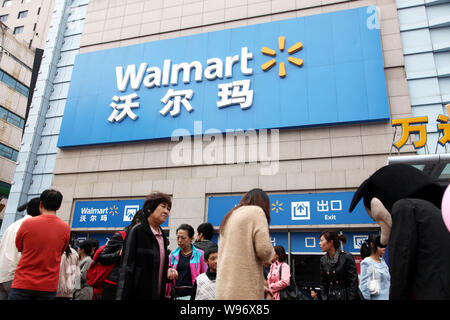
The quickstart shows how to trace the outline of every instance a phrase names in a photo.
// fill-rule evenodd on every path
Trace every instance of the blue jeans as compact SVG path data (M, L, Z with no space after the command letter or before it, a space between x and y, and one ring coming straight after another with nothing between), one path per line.
M54 300L56 297L56 292L39 291L35 290L20 289L16 288L11 288L9 293L8 300Z

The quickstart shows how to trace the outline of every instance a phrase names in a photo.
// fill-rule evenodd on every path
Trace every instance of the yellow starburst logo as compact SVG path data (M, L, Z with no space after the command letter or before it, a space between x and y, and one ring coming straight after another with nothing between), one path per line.
M288 53L291 55L302 49L303 45L301 42L297 42L288 49ZM276 59L272 59L261 65L262 71L266 71L273 67L276 63ZM267 47L263 47L261 50L264 55L276 57L276 51ZM298 58L293 57L289 57L288 60L291 63L299 67L303 66L303 60ZM279 67L279 76L283 79L286 75L286 70L284 62L280 62ZM280 51L284 51L285 47L286 41L284 36L280 36L278 39L279 49Z
M118 206L117 208L114 204L113 207L108 208L110 209L109 214L112 214L114 216L116 214L118 214Z
M271 204L273 208L272 207L272 211L276 211L274 212L279 213L279 211L284 211L283 207L282 209L283 203L281 203L277 200L276 202Z

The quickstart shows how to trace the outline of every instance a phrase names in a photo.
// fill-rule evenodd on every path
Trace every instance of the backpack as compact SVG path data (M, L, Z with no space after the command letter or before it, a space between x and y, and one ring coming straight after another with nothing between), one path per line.
M93 260L87 272L87 284L95 289L98 288L98 289L103 288L103 283L104 285L105 280L116 265L116 263L109 265L104 265L98 262L98 257L105 248L106 244L98 248L94 255ZM119 231L119 232L125 241L126 234L124 231Z

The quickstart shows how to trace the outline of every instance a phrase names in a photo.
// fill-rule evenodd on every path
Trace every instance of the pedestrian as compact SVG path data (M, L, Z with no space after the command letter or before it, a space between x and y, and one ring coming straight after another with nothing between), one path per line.
M72 300L75 289L75 282L78 277L80 277L79 260L78 252L74 250L69 243L64 253L61 258L60 270L59 277L58 287L57 292L56 299L61 300Z
M167 252L168 241L160 226L165 222L169 215L172 204L171 198L166 194L158 192L154 192L146 198L142 209L145 217L140 224L136 224L129 232L126 238L122 254L119 281L117 289L116 299L121 300L161 300L165 298L165 291L167 280L173 280L178 276L177 272L171 268L168 268L168 250Z
M175 282L175 292L177 300L189 300L194 293L194 284L197 277L202 273L207 272L207 265L204 259L204 252L192 245L194 237L194 231L193 227L187 224L181 224L176 231L178 247L169 254L169 266L177 271L178 277ZM166 294L170 294L172 283L168 283L166 291Z
M69 244L70 236L70 228L68 224L56 216L56 211L60 208L63 197L59 191L51 189L46 189L40 196L39 208L41 215L27 219L23 222L17 234L15 243L18 250L22 254L17 267L8 300L50 300L55 298L58 285L60 264L62 255Z
M309 290L311 298L313 299L311 300L319 300L319 295L316 289L314 288L313 288Z
M273 298L273 296L268 284L268 277L270 272L271 262L265 262L263 265L264 286L265 294L265 300L272 300Z
M101 291L97 292L99 300L116 300L117 284L119 280L120 262L123 250L123 246L125 241L120 232L116 232L107 243L105 247L98 256L98 262L103 265L115 265L107 277L104 283ZM132 222L124 230L125 234L128 234L132 227L145 219L144 215L142 210L138 210L133 217ZM96 294L96 288L94 288L94 294Z
M370 235L366 241L362 243L360 250L361 256L363 259L361 263L360 283L359 287L363 296L367 300L389 300L390 280L390 276L389 269L383 258L386 246L381 245L379 235ZM375 294L371 294L369 286L369 282L373 279L378 283L379 292Z
M340 242L345 244L346 238L343 234L339 234L335 231L325 231L320 236L320 240L319 245L322 251L327 253L320 258L320 276L322 300L359 300L358 277L356 264L352 255L340 250Z
M270 214L270 203L267 195L262 189L252 189L243 196L239 204L226 214L221 223L220 230L217 279L216 286L216 300L263 300L265 296L263 264L271 261L274 251L269 234Z
M215 247L210 249L205 255L205 261L208 267L207 271L199 275L195 281L194 286L193 295L191 296L191 300L215 300L216 285L217 265L218 253L218 249L219 248Z
M92 249L90 254L89 255L91 256L92 260L94 256L96 251L98 250L99 246L99 242L98 240L94 238L91 238L88 240L91 244Z
M26 209L26 215L13 223L7 228L2 238L0 245L0 300L7 300L14 276L21 254L18 250L15 244L16 235L21 225L26 219L40 215L39 206L39 197L36 197L17 208L20 213Z
M275 252L273 259L268 277L268 287L272 292L273 296L272 300L280 300L280 292L284 289L289 286L290 282L291 273L290 272L290 266L286 263L287 257L284 247L278 245L273 247Z
M85 240L79 244L78 251L79 259L79 268L80 272L79 276L76 281L76 288L74 294L74 300L93 300L93 289L87 282L87 272L93 260L90 255L92 251L92 245L89 240Z
M194 241L194 246L201 250L205 253L213 249L218 250L217 244L211 240L214 234L214 229L212 224L210 223L201 223L197 228L197 237L195 243Z

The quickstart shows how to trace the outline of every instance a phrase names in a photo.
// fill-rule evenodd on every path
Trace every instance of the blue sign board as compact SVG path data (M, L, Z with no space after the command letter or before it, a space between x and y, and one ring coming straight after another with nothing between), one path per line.
M321 250L319 245L321 232L271 232L270 235L273 246L278 245L283 246L286 252L288 252L289 246L288 238L290 234L290 253L312 254L323 253ZM355 254L360 254L360 245L366 240L370 234L380 234L376 231L366 231L348 232L346 231L342 233L347 237L347 241L344 245L344 251ZM217 243L218 243L219 236L215 234L212 240Z
M348 224L374 224L375 222L370 218L361 201L355 208L353 212L348 211L354 192L333 192L329 193L291 194L283 194L269 195L271 206L271 225L325 225ZM208 198L208 221L215 226L219 226L225 214L241 201L242 196L226 196L214 197Z
M388 120L390 116L386 86L379 29L367 22L377 18L372 9L365 7L248 26L243 27L92 52L77 55L58 141L58 147L65 147L149 140L217 132L315 126Z
M321 232L291 232L291 252L298 253L322 253L319 245ZM370 231L364 232L360 231L356 232L348 232L346 231L342 233L347 237L347 241L344 245L344 251L356 254L360 254L360 247L363 241L367 239L370 234L380 234L376 231Z
M141 208L146 199L134 199L130 200L118 200L96 201L76 201L74 209L72 223L72 228L88 229L93 228L124 228L130 224L136 212ZM169 218L162 226L163 227L167 227Z

